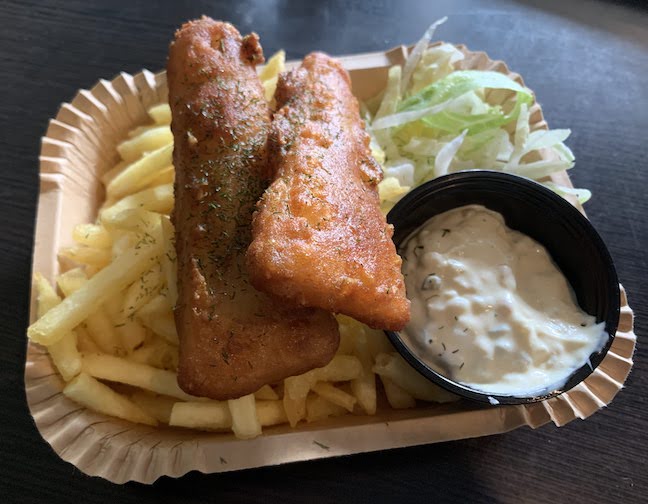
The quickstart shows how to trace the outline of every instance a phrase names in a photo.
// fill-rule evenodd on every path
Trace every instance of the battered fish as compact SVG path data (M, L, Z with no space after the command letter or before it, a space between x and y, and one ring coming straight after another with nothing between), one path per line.
M326 365L334 355L339 343L337 323L331 314L320 309L296 307L285 301L257 291L250 285L244 256L251 239L250 228L254 206L269 183L267 159L267 140L271 115L254 67L264 59L257 35L253 33L243 38L232 25L206 18L184 24L170 46L167 71L174 140L174 163L176 171L174 220L176 231L179 295L175 315L180 341L179 386L188 393L220 400L239 397L258 390L261 386Z
M382 179L382 171L370 154L369 139L359 115L358 104L351 91L349 76L337 61L322 53L312 53L306 57L300 67L280 76L275 98L279 109L274 115L271 134L271 163L276 169L274 180L260 202L253 223L253 239L247 254L248 268L253 285L259 289L298 303L348 315L375 328L401 330L409 320L410 309L401 272L401 260L392 241L393 230L380 211L377 183Z

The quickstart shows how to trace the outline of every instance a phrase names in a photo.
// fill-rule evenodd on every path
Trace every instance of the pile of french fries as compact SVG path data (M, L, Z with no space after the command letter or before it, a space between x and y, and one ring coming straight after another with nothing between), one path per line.
M238 438L250 438L260 435L263 426L287 423L294 427L301 421L312 422L347 414L374 415L377 409L377 377L381 382L387 401L392 408L413 408L417 400L442 402L454 400L454 396L431 384L410 367L393 349L385 335L347 317L339 317L341 341L337 354L327 366L285 379L282 383L265 385L255 393L235 400L217 401L191 396L180 389L177 382L178 340L173 314L177 296L174 232L169 216L174 204L172 159L173 139L170 129L171 113L167 104L160 104L148 110L152 124L136 127L117 148L122 161L102 176L106 197L95 224L78 224L72 233L76 246L59 251L61 263L74 265L56 278L57 289L38 273L34 279L38 302L38 320L27 329L30 340L45 346L56 368L66 383L63 393L72 400L95 411L133 422L155 426L159 424L212 431L232 431ZM284 69L284 53L280 50L260 72L268 101L272 101L279 73Z

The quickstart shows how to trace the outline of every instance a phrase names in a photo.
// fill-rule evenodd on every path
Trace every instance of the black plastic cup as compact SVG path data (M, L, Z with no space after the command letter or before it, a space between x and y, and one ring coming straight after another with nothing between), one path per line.
M410 235L432 217L449 210L467 205L477 204L502 214L508 227L527 235L545 247L572 287L581 308L596 319L597 323L605 322L605 330L609 336L604 348L590 356L591 366L586 364L572 373L563 387L540 395L518 396L492 394L466 386L447 377L433 369L417 356L416 349L407 345L397 332L385 331L393 345L412 367L428 379L444 388L465 398L492 404L519 404L537 402L560 394L572 388L589 376L605 357L614 339L620 317L620 288L613 261L603 241L587 218L567 201L539 183L516 175L486 170L471 170L443 176L421 185L402 198L387 215L387 221L395 227L393 239L398 249Z

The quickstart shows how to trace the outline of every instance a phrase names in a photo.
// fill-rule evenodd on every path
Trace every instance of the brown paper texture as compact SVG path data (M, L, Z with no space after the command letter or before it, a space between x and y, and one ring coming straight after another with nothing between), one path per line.
M348 416L302 425L293 430L286 425L264 429L263 435L253 440L236 440L232 434L216 434L169 427L157 428L134 424L87 410L62 395L63 381L57 374L44 348L28 342L25 375L25 384L28 404L39 432L59 456L87 474L102 477L116 483L131 481L151 483L163 475L177 477L193 470L209 473L219 472L503 433L525 425L535 428L552 421L560 427L576 418L584 419L609 403L622 387L631 367L636 338L633 332L633 315L623 290L621 319L615 340L606 358L588 379L568 392L549 400L529 405L492 407L462 402L443 405L431 405L403 411L381 410L374 416ZM146 111L150 106L167 100L166 75L144 71L134 76L122 73L112 81L101 80L90 90L81 90L69 104L63 104L43 139L40 160L40 192L34 251L33 272L40 272L51 281L58 273L57 249L70 244L72 231L75 224L93 221L103 196L99 177L117 162L116 146L132 128L148 121ZM351 75L354 93L361 99L369 98L384 89L389 66L403 62L408 48L399 47L386 52L353 55L340 58ZM459 65L463 68L486 69L506 73L522 84L520 76L510 72L503 62L490 60L484 52L472 52L459 45L466 57ZM538 103L532 106L531 129L547 128ZM558 184L571 185L567 173L553 177ZM512 93L502 93L496 98L503 103L514 98ZM32 299L30 321L35 320L36 306Z

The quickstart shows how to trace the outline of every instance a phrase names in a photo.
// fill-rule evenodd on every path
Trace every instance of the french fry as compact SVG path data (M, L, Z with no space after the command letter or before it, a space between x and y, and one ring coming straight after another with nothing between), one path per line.
M367 326L347 315L338 314L335 316L341 331L346 331L354 333L362 332Z
M52 360L64 381L69 381L81 372L81 356L77 348L77 336L75 332L71 331L58 341L47 348Z
M317 394L332 403L344 408L349 412L353 411L354 406L358 400L353 395L349 394L327 382L317 382L312 390Z
M112 233L115 237L112 247L112 254L113 260L118 257L124 254L128 250L134 247L138 240L137 235L134 233L126 231L119 230Z
M150 266L150 261L162 253L164 245L159 226L151 233L152 239L134 247L115 259L107 266L60 304L48 312L28 328L28 336L35 342L46 345L50 345L61 339L68 332L78 325L92 313L105 301L121 291L142 275Z
M89 353L100 353L101 351L97 345L92 339L89 334L86 327L82 324L77 327L75 331L77 335L77 345L79 352L88 354Z
M156 150L129 165L110 182L106 187L106 192L108 197L117 198L131 194L141 190L149 184L155 177L161 171L172 163L172 157L173 145L167 145Z
M367 335L363 330L363 333L358 335L355 340L355 354L361 362L363 369L362 375L350 382L351 390L353 394L358 400L358 404L367 415L375 415L377 405L376 382L375 375L372 370L373 360L367 339Z
M306 417L306 395L294 398L286 392L284 394L282 402L286 415L291 427L295 427L299 421Z
M112 247L112 238L110 234L106 229L99 225L93 224L78 224L73 231L73 238L79 245L83 245L97 249L104 249Z
M131 130L127 133L128 138L133 138L142 134L145 132L159 126L156 124L148 124L150 125L145 125L139 126Z
M129 162L135 161L146 153L151 152L167 145L172 144L173 140L173 136L169 126L168 125L151 128L134 137L124 141L117 146L117 150L124 161Z
M363 372L361 363L356 357L347 355L336 355L328 365L322 368L315 369L301 375L291 377L284 379L284 393L283 402L287 417L293 428L301 419L305 418L306 412L306 406L305 402L309 391L319 381L348 381L359 377Z
M316 421L323 420L331 416L340 416L346 414L347 410L344 407L337 405L318 395L310 395L306 401L306 421L309 423Z
M101 182L106 186L127 166L127 162L121 161L111 169L104 173L101 177Z
M121 418L136 423L140 423L154 426L158 424L154 418L147 414L131 401L100 382L84 373L82 373L68 383L63 390L64 395L85 407L104 414Z
M273 390L271 386L266 384L254 393L255 398L258 400L266 400L270 401L279 400L278 394Z
M171 345L161 338L156 337L135 350L131 354L127 356L127 359L141 364L145 364L156 368L174 371L177 369L179 356L177 347Z
M370 350L372 358L379 353L394 351L393 348L383 332L372 329L350 317L343 315L337 315L336 318L338 322L341 338L341 347L345 339L355 345L357 338L362 337L366 340ZM351 350L345 353L352 353Z
M150 328L154 333L160 335L170 343L177 346L179 342L175 321L171 304L167 295L158 294L158 295L137 311L137 316L145 326Z
M170 417L169 425L174 426L207 430L221 431L229 429L232 424L232 419L227 401L206 401L204 402L178 402L174 404Z
M51 285L43 276L43 275L37 272L34 277L34 283L37 290L37 317L39 318L56 306L62 301Z
M267 62L262 68L259 73L259 79L263 81L276 77L280 73L284 71L285 67L285 50L279 50L270 57Z
M150 181L148 187L151 188L162 185L173 184L175 180L175 170L173 166L168 166L159 172L157 176Z
M256 400L256 412L261 426L268 426L280 424L289 422L281 400Z
M87 277L82 267L78 267L69 270L59 275L56 280L59 288L65 297L69 297L76 291L80 289L87 281ZM39 314L39 318L45 314ZM59 304L61 301L59 298Z
M97 215L101 216L102 212L108 208L109 208L115 204L120 199L118 198L110 198L106 197L101 205L98 210ZM100 219L98 219L99 221L100 223ZM113 240L114 242L114 237Z
M173 308L167 296L163 294L158 294L138 310L138 316L151 317L158 317L163 316L168 313L172 313Z
M65 381L69 381L81 372L81 356L77 348L77 341L75 331L71 331L57 342L48 347L48 351L56 368L61 376ZM42 316L51 309L60 304L61 300L51 285L40 273L35 274L35 281L38 292L37 300L38 304L38 317Z
M415 370L399 355L395 353L385 354L387 353L378 354L373 368L374 372L389 379L416 399L427 401L443 403L458 400L457 396L448 392L427 380Z
M100 271L103 268L95 267L97 266L86 265L84 269L84 270L86 274L87 278L90 278Z
M156 297L163 284L163 277L160 264L157 264L147 271L127 289L123 304L123 310L125 317L130 317L142 307Z
M167 103L163 103L152 107L147 111L149 116L154 120L156 124L171 124L171 111L169 106Z
M242 439L250 439L261 435L261 425L257 416L254 394L249 394L237 399L227 401L229 407L232 420L232 429L236 437Z
M173 372L155 368L151 366L130 361L126 359L104 354L92 354L82 356L82 368L85 373L96 378L125 384L141 388L158 394L174 397L186 401L195 401L199 398L190 395L181 390L177 382L177 376Z
M117 326L124 322L123 302L124 296L125 298L126 288L121 292L120 292L106 300L103 306L111 319L114 325Z
M140 314L141 310L139 311L138 316L143 325L149 328L156 334L164 338L169 343L175 346L179 346L179 341L174 316L172 311L167 312L154 316L144 316Z
M347 381L357 378L362 374L362 366L357 357L348 355L338 355L333 358L329 364L324 367L316 369L310 372L316 376L316 381L328 381L332 382Z
M114 355L122 355L126 353L126 348L123 346L121 337L118 335L117 328L111 319L103 308L100 305L95 311L86 318L86 326L89 333L94 342L95 342L102 352Z
M355 346L355 340L358 334L358 332L347 326L339 325L340 341L338 349L336 353L340 355L348 355L353 353Z
M373 358L382 353L389 353L394 351L394 348L384 332L376 330L366 327L364 332L366 336L369 350Z
M273 77L269 79L262 82L264 89L264 96L267 102L271 102L273 101L278 81L278 77Z
M407 392L385 376L380 376L385 392L388 401L391 407L395 409L406 409L413 408L417 405L415 399Z
M103 308L99 305L87 316L86 323L86 328L92 339L103 353L116 354L124 353L123 347L117 336L116 330L112 321ZM59 276L57 280L60 289L65 295L67 299L86 285L88 281L83 271L79 268L75 268Z
M90 265L102 269L110 263L112 259L111 251L107 249L98 249L84 246L61 248L58 255L70 259L79 264Z
M165 251L161 258L161 263L166 279L166 283L169 300L172 307L176 306L178 293L177 284L177 259L175 247L175 231L173 225L167 217L161 217L162 230L165 243Z
M121 211L107 222L107 228L112 232L116 234L123 233L134 233L140 239L145 238L150 231L161 223L163 216L155 212L147 210L143 208L134 208ZM161 226L159 231L162 233Z
M383 331L372 329L350 317L342 315L336 315L339 324L340 332L348 332L359 335L364 335L366 339L372 358L381 353L388 353L393 351L393 347Z
M267 101L269 102L273 100L276 89L279 74L285 69L285 52L281 49L271 57L261 71L259 75L261 81L264 87L264 94Z
M352 393L358 399L358 404L367 415L372 415L376 414L377 400L376 383L375 374L369 370L360 377L351 381L350 385Z
M292 399L304 399L308 394L308 393L318 380L314 372L310 371L301 375L286 378L284 381L284 398L289 397ZM287 417L291 418L290 413Z
M132 352L137 348L141 346L145 339L147 332L145 327L133 318L126 318L121 324L117 324L115 327L119 336L119 340L122 348L128 353Z
M122 198L111 206L101 211L100 218L103 224L108 227L118 227L120 223L116 220L120 213L126 210L139 209L152 212L168 214L173 209L174 201L173 184L166 184L157 187L149 188Z
M165 424L169 424L172 409L174 405L178 400L170 397L158 395L154 395L143 391L137 390L131 396L131 400L146 413L157 420L157 421Z
M324 367L315 369L301 375L291 377L284 379L284 397L289 396L293 399L298 399L305 398L313 386L319 381L329 381L333 382L342 381L348 381L359 377L362 373L362 366L359 360L355 356L345 355L336 355L329 364Z

